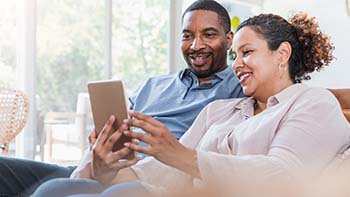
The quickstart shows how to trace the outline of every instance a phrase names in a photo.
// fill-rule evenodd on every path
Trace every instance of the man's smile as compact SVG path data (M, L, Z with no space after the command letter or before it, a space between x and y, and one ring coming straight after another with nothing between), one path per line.
M190 59L192 64L195 66L202 66L208 62L211 55L212 54L208 52L204 53L202 52L200 53L195 53L189 54L189 59Z

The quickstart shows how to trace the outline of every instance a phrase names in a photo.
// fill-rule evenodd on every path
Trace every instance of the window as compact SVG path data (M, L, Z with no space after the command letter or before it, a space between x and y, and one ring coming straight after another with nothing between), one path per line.
M168 63L167 59L168 51L168 47L169 1L159 0L115 0L113 3L113 13L112 28L113 34L112 38L113 76L115 78L122 79L125 83L129 96L132 90L134 90L144 81L149 77L168 73Z
M76 141L84 142L86 148L87 135L91 130L92 125L87 125L79 132L75 123L83 121L77 112L86 106L87 96L87 81L106 79L105 66L111 66L112 78L122 79L125 83L128 96L144 81L149 77L166 74L182 66L176 65L169 69L169 60L168 52L172 45L176 45L179 40L173 36L169 40L169 17L178 18L178 12L171 13L170 7L181 7L181 2L176 1L152 0L120 0L106 1L84 0L32 0L30 1L0 1L0 29L2 33L0 40L0 66L1 72L0 85L13 85L16 81L16 66L21 69L18 76L20 85L27 84L24 88L29 93L33 103L27 124L30 124L24 135L20 136L16 142L19 155L31 159L35 156L35 159L64 164L73 164L68 160L80 160L81 147L72 147ZM110 35L105 31L109 30L107 15L112 17L111 29L114 34ZM106 7L111 3L112 15L107 12ZM57 158L50 160L44 160L48 153L50 158ZM108 65L110 58L108 54L112 56L112 63ZM16 53L16 47L23 50ZM57 146L52 143L56 137ZM16 65L18 58L22 63ZM106 47L111 43L112 48ZM78 135L83 132L84 137ZM49 140L51 145L47 147ZM16 22L16 18L21 20ZM20 35L17 30L21 30Z
M71 146L73 142L82 143L78 140L87 140L87 135L91 130L91 128L82 127L78 128L75 122L82 121L76 112L79 93L87 92L87 81L102 79L104 59L104 42L105 30L104 26L105 12L104 1L88 0L38 0L37 17L37 88L38 101L37 104L44 133L40 134L39 138L46 135L46 140L41 142L41 144L46 143L45 155L48 155L49 161L68 160L79 160L83 146ZM52 141L47 145L47 139L55 137L63 142L55 144Z
M40 107L43 112L52 111L75 111L78 92L86 92L86 81L100 79L103 72L104 28L104 6L103 1L87 0L52 0L48 1L42 0L38 0L38 6L37 29L37 72L38 76L37 80L38 92L40 99Z
M0 86L12 87L16 85L15 82L16 49L16 15L13 13L16 13L16 1L0 1L0 33L1 31L0 42Z

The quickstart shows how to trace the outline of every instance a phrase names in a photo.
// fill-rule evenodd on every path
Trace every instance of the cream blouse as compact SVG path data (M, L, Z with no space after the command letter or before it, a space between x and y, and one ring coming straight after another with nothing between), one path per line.
M249 184L258 179L262 180L276 177L293 178L300 176L304 178L317 176L335 157L339 153L349 146L350 138L350 125L342 114L341 109L335 97L328 91L322 88L312 88L302 84L295 84L268 99L267 108L262 112L254 116L255 98L229 99L215 101L203 109L191 127L179 141L186 146L197 150L197 162L202 179L195 179L189 175L174 168L164 165L152 157L145 158L132 167L142 184L155 195L163 196L165 192L177 191L192 187L200 187L208 183L216 183L228 191L237 189L232 185L243 184Z

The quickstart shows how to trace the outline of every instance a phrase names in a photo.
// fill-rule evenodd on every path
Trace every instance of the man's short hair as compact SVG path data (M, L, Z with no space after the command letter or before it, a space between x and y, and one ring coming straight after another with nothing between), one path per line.
M213 0L197 0L188 7L185 11L182 16L182 22L186 13L191 12L197 10L202 10L211 11L217 13L219 20L220 24L224 27L225 32L228 33L231 29L230 21L230 17L227 11L222 5L217 2Z

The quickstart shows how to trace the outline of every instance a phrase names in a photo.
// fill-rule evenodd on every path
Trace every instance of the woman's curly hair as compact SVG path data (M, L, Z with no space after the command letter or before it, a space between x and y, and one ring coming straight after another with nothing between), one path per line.
M310 78L309 73L320 70L328 65L334 58L332 54L334 50L334 46L331 42L329 37L320 31L319 26L314 17L310 17L305 13L297 13L289 19L289 22L280 16L272 14L262 14L249 18L240 24L236 31L237 32L242 28L247 26L253 29L257 33L261 35L267 42L270 50L275 50L279 47L281 43L286 41L289 42L292 48L292 53L289 62L289 71L291 80L295 83L299 83L303 80L309 80Z

